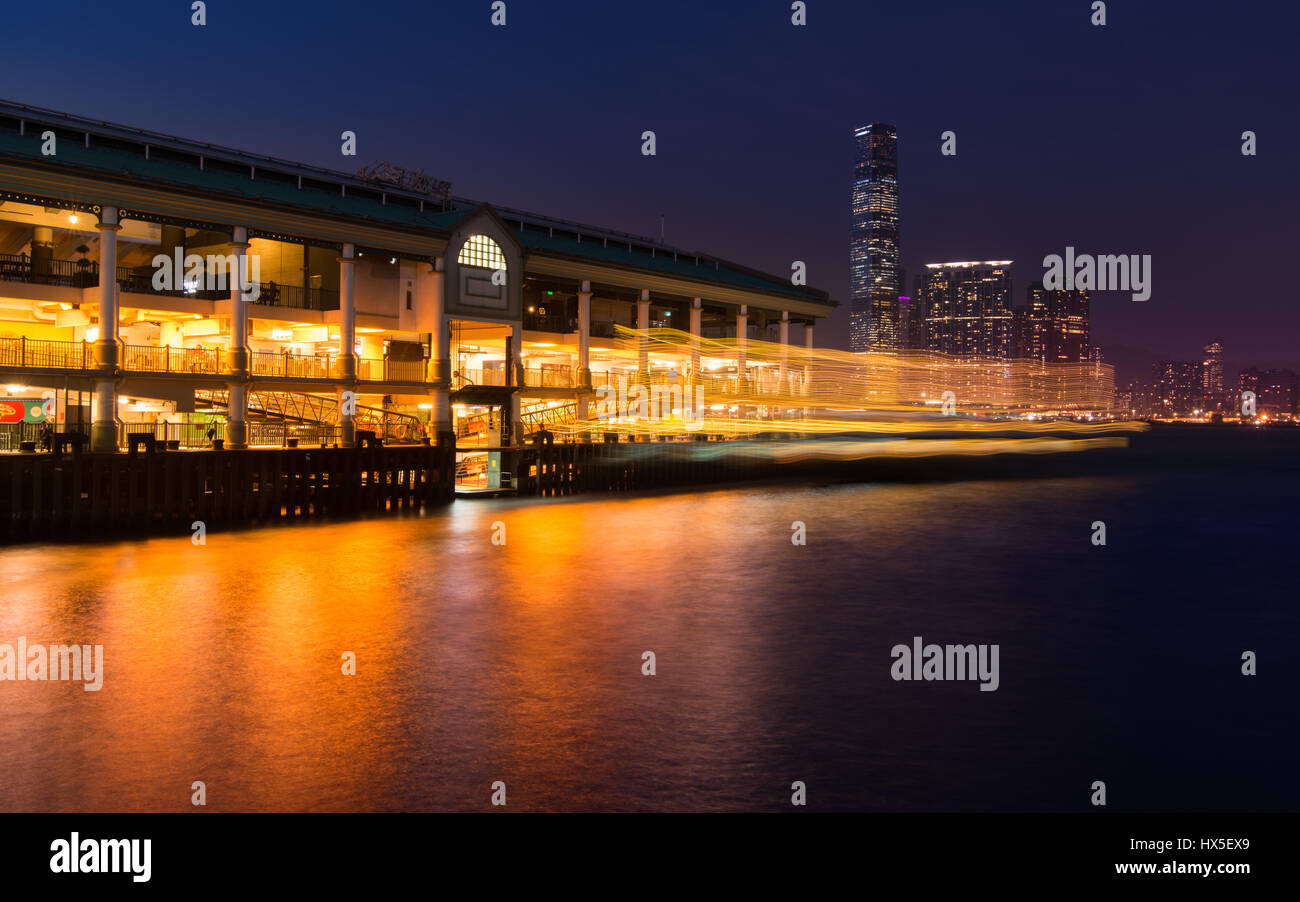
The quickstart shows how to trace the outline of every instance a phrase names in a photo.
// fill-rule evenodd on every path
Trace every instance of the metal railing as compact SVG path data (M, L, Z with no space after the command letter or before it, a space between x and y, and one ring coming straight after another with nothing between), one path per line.
M506 385L506 372L504 368L496 368L483 370L461 370L453 374L452 386L457 389L472 385L502 386Z
M385 358L376 359L368 358L360 358L357 362L357 379L364 381L380 381L425 382L426 366L424 361L402 361Z
M35 259L28 255L0 254L0 280L83 288L97 287L100 283L98 262L84 258L73 260ZM156 289L154 282L156 271L153 266L117 266L115 276L123 292L206 300L223 300L229 298L235 283L231 280L228 288L212 289L205 288L206 279L202 279L191 288ZM258 295L254 304L326 311L339 309L340 298L338 290L285 284L271 282L257 283Z
M248 427L248 443L252 446L267 446L290 447L292 442L298 446L314 446L338 444L341 440L341 427L336 425L318 424L298 424L250 423Z
M340 303L338 291L316 287L308 287L284 284L270 281L257 284L258 296L252 303L260 305L277 306L299 309L323 310L338 310Z
M304 356L272 351L252 351L250 355L250 372L256 376L272 376L319 379L335 378L339 375L338 357L333 355L320 355Z
M632 373L608 371L591 372L592 389L604 387L617 388L621 382L626 385L636 383L636 373Z
M567 367L562 368L552 368L530 369L525 370L525 387L531 387L572 388L572 370Z
M65 369L86 369L93 365L93 354L88 342L39 340L20 338L0 338L0 366Z
M577 402L571 402L552 406L535 406L527 410L521 410L520 419L526 433L533 432L538 428L550 424L573 422L577 416Z
M3 254L0 258L0 280L83 288L98 286L98 263L84 258L73 260L35 259L26 254L19 255Z
M538 314L525 312L523 316L523 328L527 330L551 332L556 333L568 333L577 331L577 320L561 314Z
M159 289L154 286L155 266L139 266L135 267L119 266L116 270L116 279L123 292L205 300L222 300L230 297L231 292L230 288L218 289L207 289L202 286L206 283L201 280L192 287L177 289Z
M220 349L202 349L164 346L123 345L122 370L137 372L206 374L214 375L222 372L222 353Z
M212 444L207 435L209 428L214 429L214 438L222 439L225 431L222 425L214 422L204 423L134 423L128 422L118 425L118 444L120 448L129 449L130 437L134 435L147 434L153 436L155 442L181 449L190 450L210 448Z
M27 423L16 423L0 424L0 451L19 451L22 442L32 442L34 447L38 451L42 450L41 433L46 424L42 423Z

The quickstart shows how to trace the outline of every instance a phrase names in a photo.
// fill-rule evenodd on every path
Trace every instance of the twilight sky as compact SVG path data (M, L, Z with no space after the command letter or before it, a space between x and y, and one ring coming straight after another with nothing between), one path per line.
M1122 367L1149 354L1193 359L1208 338L1222 336L1229 365L1300 365L1300 306L1294 249L1300 184L1300 86L1295 55L1300 11L1290 3L1155 0L1110 2L1104 28L1090 25L1091 0L1027 0L882 3L808 0L808 26L791 26L789 2L558 2L507 0L507 26L490 25L490 0L457 2L279 3L209 0L206 27L191 26L189 0L153 0L129 4L10 4L5 11L8 39L0 63L0 97L348 171L382 158L452 181L454 194L652 236L665 214L667 242L781 274L797 259L808 261L810 282L843 303L817 343L847 346L849 190L856 124L889 121L899 126L902 246L909 279L929 261L1012 259L1017 304L1051 252L1152 254L1153 293L1145 304L1124 293L1097 294L1093 338ZM358 132L358 158L341 157L339 133ZM958 156L941 157L939 134L956 131ZM658 156L642 157L640 134L656 131ZM1258 135L1258 156L1241 155L1242 131Z

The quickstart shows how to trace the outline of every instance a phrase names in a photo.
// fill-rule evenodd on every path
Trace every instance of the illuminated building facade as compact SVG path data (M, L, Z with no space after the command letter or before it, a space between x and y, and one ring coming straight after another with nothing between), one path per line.
M922 350L926 349L925 340L925 312L920 295L904 296L900 295L898 299L900 322L900 344L903 349L912 350Z
M857 152L852 189L852 218L850 240L850 262L851 268L850 351L898 351L903 345L898 297L904 291L900 255L897 132L893 124L873 123L854 130Z
M1091 359L1092 347L1090 343L1090 299L1087 290L1047 290L1040 281L1030 285L1024 327L1025 355L1046 362L1075 363Z
M1013 344L1012 286L1010 268L1012 261L936 263L926 264L927 280L923 298L927 349L959 358L1005 359L1011 356Z
M1202 372L1202 385L1203 405L1206 410L1221 410L1225 405L1223 360L1223 346L1221 340L1215 339L1203 347Z
M1297 405L1300 391L1296 372L1288 370L1247 368L1241 372L1239 378L1239 394L1248 391L1255 393L1255 408L1257 416L1266 416L1271 419L1293 419L1300 410Z
M88 434L92 451L117 451L131 434L149 433L184 447L282 446L299 441L354 445L368 431L389 442L430 440L509 448L553 424L585 419L601 386L710 380L755 403L798 395L804 371L784 364L790 324L802 327L803 343L811 348L814 323L835 307L826 294L726 261L624 233L454 197L448 185L386 166L349 174L17 104L0 104L0 373L11 400L36 400L55 393L49 416L57 430ZM663 325L695 339L712 330L736 334L730 353L717 357L652 342L648 332ZM771 354L746 353L749 324L777 334ZM29 422L0 427L0 444L30 436ZM173 280L159 261L181 261ZM52 132L58 152L41 152ZM13 405L20 417L41 405Z
M1202 375L1200 362L1163 360L1153 364L1153 414L1158 417L1186 417L1202 411Z

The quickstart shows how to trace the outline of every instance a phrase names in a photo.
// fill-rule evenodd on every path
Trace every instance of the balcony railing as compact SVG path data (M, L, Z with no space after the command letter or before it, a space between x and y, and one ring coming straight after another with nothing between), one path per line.
M152 435L155 441L161 444L176 443L176 447L189 450L211 448L213 443L207 437L207 429L214 428L214 437L219 439L224 437L224 428L221 424L209 423L135 423L127 422L119 425L118 434L118 444L121 449L129 449L131 435Z
M141 266L133 267L119 266L116 270L116 277L122 292L205 300L222 300L230 297L230 288L222 289L206 289L201 282L190 288L172 289L158 289L154 287L154 278L156 271L153 266ZM98 284L98 273L93 284Z
M18 255L0 254L0 280L83 288L98 285L98 264L87 259L72 260L35 259L26 254Z
M471 385L502 386L506 385L506 372L504 368L495 368L480 370L461 370L453 375L452 387L458 389Z
M253 376L274 376L296 378L321 379L335 378L339 375L338 357L333 355L300 356L279 352L255 351L250 353L250 369Z
M327 310L339 310L340 303L338 291L316 287L307 287L283 284L271 281L258 284L258 296L252 303L260 305L288 307L296 309Z
M93 354L87 342L44 340L34 340L20 337L0 339L0 366L61 369L85 369L93 364Z
M218 374L222 372L222 353L220 349L201 349L161 346L123 345L122 369L126 371L139 372L203 374Z
M341 442L341 426L325 424L298 424L248 423L248 441L251 446L268 446L289 447L291 440L299 446L333 445Z
M525 387L568 388L572 387L572 372L570 368L552 368L530 369L525 370Z
M568 333L577 331L577 323L576 318L570 318L562 314L538 314L525 312L523 316L523 328L527 330L541 331L557 333Z
M99 285L99 262L83 258L75 260L34 259L28 255L0 254L0 281L11 281L79 288L91 288ZM258 284L258 298L253 302L262 305L326 311L339 309L339 292L331 289L282 284L271 281ZM124 292L206 300L223 300L230 297L233 284L223 289L206 289L203 281L191 288L159 289L154 287L155 268L151 266L117 266L116 279Z
M357 378L362 381L397 382L425 382L426 364L423 360L402 361L385 358L380 359L362 358L357 360Z

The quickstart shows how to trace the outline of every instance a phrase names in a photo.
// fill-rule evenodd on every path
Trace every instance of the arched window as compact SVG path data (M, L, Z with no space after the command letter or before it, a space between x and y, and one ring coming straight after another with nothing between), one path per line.
M462 246L459 252L457 260L458 264L494 270L506 268L506 262L503 254L497 243L487 235L477 234L469 237Z

